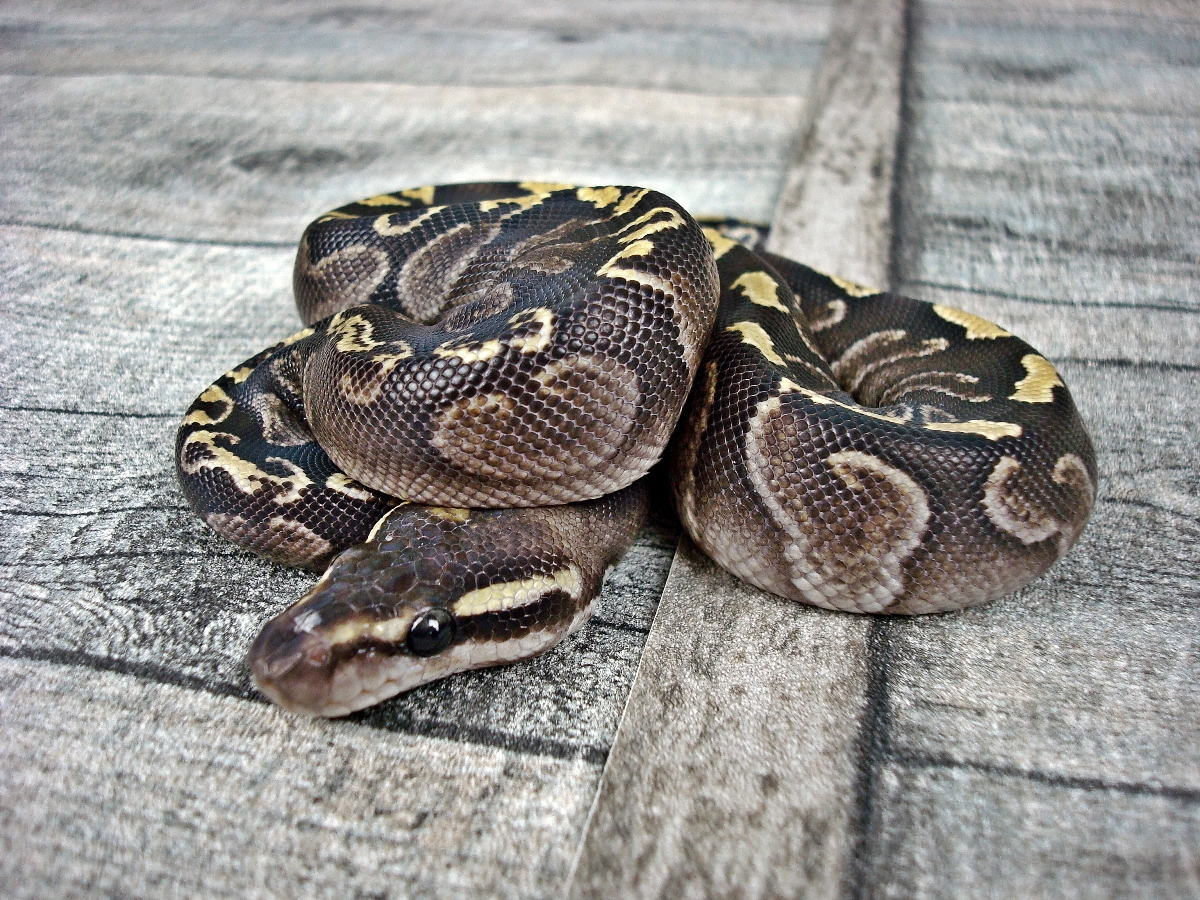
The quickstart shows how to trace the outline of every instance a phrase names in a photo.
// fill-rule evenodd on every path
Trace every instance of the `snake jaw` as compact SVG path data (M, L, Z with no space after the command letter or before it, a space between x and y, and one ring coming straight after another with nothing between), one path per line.
M456 656L451 645L439 656L420 656L410 648L409 634L415 619L427 620L431 611L444 610L445 586L426 584L412 567L397 562L395 555L374 553L366 547L351 548L336 559L322 579L296 603L264 625L247 655L254 684L266 696L288 710L303 714L330 717L345 715L465 667L441 656Z

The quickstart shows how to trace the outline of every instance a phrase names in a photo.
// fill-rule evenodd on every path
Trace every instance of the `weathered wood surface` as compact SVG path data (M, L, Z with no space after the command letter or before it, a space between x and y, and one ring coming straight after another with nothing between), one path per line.
M308 581L224 547L185 511L172 480L169 445L176 417L211 376L291 330L290 245L303 222L332 203L409 182L527 174L655 182L703 212L768 215L799 137L810 68L828 27L825 7L758 3L403 4L331 10L322 4L210 5L11 3L0 8L0 309L0 599L0 888L11 897L552 896L563 890L607 756L611 761L577 865L574 892L667 896L1008 897L1176 897L1200 895L1200 689L1196 672L1198 484L1197 123L1200 35L1193 4L1075 0L911 5L891 268L902 290L972 310L1019 331L1056 362L1094 432L1103 475L1097 512L1078 549L1044 579L989 609L910 622L864 620L791 606L741 587L685 545L654 617L677 532L665 516L643 534L588 630L537 663L450 680L343 723L298 721L255 699L240 661L259 621ZM633 45L657 54L654 71L626 64ZM634 673L635 694L608 757ZM640 758L645 778L614 777Z
M568 892L572 898L643 897L838 897L852 878L862 796L863 719L867 716L872 625L867 618L827 613L777 599L724 573L685 538L676 556L589 822ZM904 3L887 1L839 3L801 141L772 223L771 248L847 272L864 281L879 283L886 277L891 238L891 168L899 123ZM826 203L831 215L817 221Z
M1200 28L1184 7L919 3L912 5L892 277L903 291L972 310L1016 330L1055 360L1093 430L1103 475L1097 512L1080 545L1057 568L1019 594L982 610L910 621L851 622L813 610L791 610L730 580L685 544L676 558L604 778L574 878L573 896L924 897L1175 897L1200 895L1200 673L1197 667L1197 454L1200 308L1196 298L1196 68ZM836 173L836 140L802 159ZM848 138L847 160L865 143L852 127L826 133ZM817 106L815 124L857 121ZM786 192L777 217L804 224ZM869 176L846 177L852 203ZM843 246L817 248L835 257L858 245L849 237ZM788 178L791 186L816 180L803 168Z
M672 5L525 3L509 7L404 5L331 11L325 4L214 5L13 3L0 8L0 346L0 658L0 846L0 890L6 897L555 896L562 890L674 552L678 531L671 514L657 514L610 580L592 623L558 649L530 664L453 678L342 722L306 722L278 713L253 692L242 659L260 623L312 582L225 546L186 510L175 483L170 452L179 415L212 377L298 327L289 292L293 245L305 222L329 206L405 184L472 178L540 177L656 184L702 211L769 217L826 28L825 6L709 2L699 23ZM637 47L655 48L651 65L635 65Z
M889 287L895 157L901 110L901 90L906 42L905 0L857 0L840 5L818 80L813 89L808 123L772 218L768 249L869 286Z

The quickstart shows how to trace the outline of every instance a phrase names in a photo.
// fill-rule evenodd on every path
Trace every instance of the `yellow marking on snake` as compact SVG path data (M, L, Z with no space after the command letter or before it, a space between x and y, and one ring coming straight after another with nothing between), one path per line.
M616 254L597 270L597 276L612 276L617 269L616 264L621 260L646 255L654 251L654 245L651 241L643 239L633 242ZM633 273L639 276L640 273Z
M316 330L310 327L302 330L286 338L281 342L281 346L289 346L314 334Z
M485 212L497 209L503 204L515 204L524 211L540 204L554 192L573 188L575 185L564 183L532 182L522 182L517 185L522 189L531 192L524 196L481 201L479 205L479 210Z
M391 194L382 194L358 201L359 205L374 206L386 206L390 205L411 206L411 201Z
M1022 428L1019 424L984 420L969 420L960 422L935 422L927 423L923 426L926 430L959 433L969 433L978 434L992 440L997 440L1003 437L1020 437L1023 432Z
M468 364L489 360L500 354L504 347L498 339L491 339L481 343L461 345L441 345L433 351L434 355L444 359L457 358Z
M377 234L384 237L400 236L411 232L443 210L445 206L432 206L420 215L406 222L393 225L390 220L392 214L385 214L378 217L373 223L373 227Z
M614 216L620 216L632 210L642 199L648 193L647 189L638 188L625 195L617 205L614 210Z
M1014 336L1011 333L989 321L978 316L956 308L934 304L933 309L938 316L947 321L962 326L967 330L965 336L968 340L987 339L994 339Z
M427 205L432 204L436 189L435 185L427 185L400 191L401 196L417 200Z
M545 349L551 344L555 319L552 311L544 308L535 308L518 313L509 319L509 325L518 328L523 325L537 323L537 330L528 335L517 335L510 342L510 346L522 353L538 353Z
M360 314L346 316L344 312L339 312L330 322L327 330L327 334L339 336L335 347L340 352L367 352L382 344L373 339L373 325Z
M671 229L683 226L685 222L683 218L676 210L666 207L656 207L620 229L617 234L639 225L642 227L618 239L618 243L629 243L666 229ZM652 222L648 220L666 212L667 218Z
M365 542L373 541L381 529L388 521L392 514L405 507L411 505L406 501L397 501L397 505L391 509L380 518L372 528Z
M775 350L772 339L758 323L746 321L731 324L726 330L740 332L742 336L742 343L754 346L769 360L779 366L786 366L785 362Z
M199 397L197 401L209 403L221 403L225 404L224 410L214 418L202 410L196 410L188 414L182 421L182 425L194 424L201 425L210 425L217 424L227 419L232 413L234 405L232 400L219 385L214 384L208 387Z
M582 586L580 570L574 563L550 575L537 575L518 581L492 585L465 593L453 604L453 612L461 617L503 611L535 603L544 596L554 590L563 590L574 599L580 595Z
M358 500L369 501L375 499L375 495L355 481L343 473L338 472L329 476L324 483L326 488Z
M1015 383L1016 391L1007 399L1030 403L1053 403L1053 388L1065 386L1057 372L1049 361L1036 354L1026 354L1021 361L1027 373L1026 377Z
M608 186L604 187L580 187L575 196L581 201L593 203L598 210L617 203L621 197L620 188L615 186Z
M332 646L355 642L362 638L372 638L389 644L403 641L416 614L415 610L409 609L399 617L379 621L364 619L351 619L341 622L323 636Z
M234 369L227 373L224 377L230 379L233 383L238 384L243 382L251 375L254 370L250 367L243 366L238 368Z
M738 242L734 240L727 238L716 229L712 228L703 228L702 232L709 242L714 254L714 258L719 260L724 254L734 247L738 246Z
M253 495L269 484L285 491L271 500L283 506L298 501L302 492L313 484L300 467L289 461L278 457L268 457L266 461L278 464L292 472L290 476L274 476L215 443L217 436L234 443L239 440L236 436L203 431L197 431L188 436L180 453L181 467L187 474L196 474L203 469L223 471L232 479L237 489L248 495ZM194 446L203 447L208 455L193 462L188 462L188 448Z
M907 419L874 412L869 409L832 398L820 393L800 386L785 377L780 384L779 391L780 395L791 392L799 393L807 397L815 403L822 405L833 405L859 415L894 424L906 424Z
M470 520L471 510L466 508L429 506L425 510L427 513L437 518L454 523L461 524L465 523Z
M777 297L777 282L766 272L758 271L743 273L738 279L733 282L732 287L741 290L744 296L754 304L778 310L790 315L790 311Z
M858 298L875 295L882 292L878 289L865 286L830 273L820 272L850 296Z
M358 217L352 214L339 211L332 211L319 217L315 222L320 223L336 220L353 219Z

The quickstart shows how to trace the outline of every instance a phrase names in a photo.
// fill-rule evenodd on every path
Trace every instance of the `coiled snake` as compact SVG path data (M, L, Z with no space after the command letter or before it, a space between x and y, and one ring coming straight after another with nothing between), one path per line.
M644 188L523 183L428 186L353 202L314 221L301 241L293 283L305 329L222 376L199 396L184 417L176 442L177 470L188 502L219 534L275 562L327 571L306 596L265 625L249 656L256 685L293 711L343 715L452 672L525 658L550 648L586 621L605 575L640 527L648 503L642 476L667 452L677 513L693 541L729 572L776 595L840 611L915 614L960 609L1007 594L1036 578L1073 545L1091 513L1097 476L1092 445L1065 385L1049 362L1011 333L970 313L869 290L759 250L763 232L728 220L703 227L670 198Z

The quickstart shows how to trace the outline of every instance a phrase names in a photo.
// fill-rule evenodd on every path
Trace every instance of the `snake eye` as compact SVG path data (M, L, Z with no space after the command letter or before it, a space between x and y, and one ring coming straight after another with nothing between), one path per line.
M422 613L415 618L410 628L407 638L407 647L413 654L423 657L431 656L445 649L452 642L456 630L454 617L447 609L435 607Z

